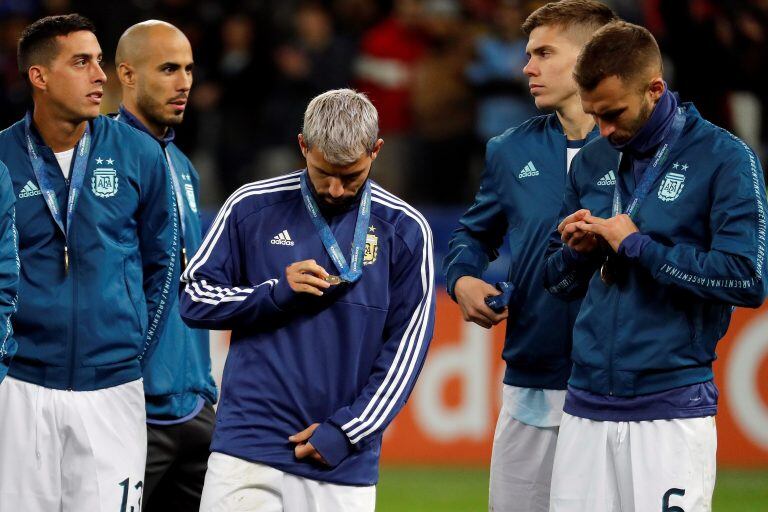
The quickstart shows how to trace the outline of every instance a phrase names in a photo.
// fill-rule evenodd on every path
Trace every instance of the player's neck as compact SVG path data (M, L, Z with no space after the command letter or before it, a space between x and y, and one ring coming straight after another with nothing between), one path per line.
M564 105L556 109L556 114L564 130L567 140L582 140L586 138L589 133L594 127L595 123L592 116L584 113L578 95L575 95L575 101L569 101Z
M45 143L49 147L56 153L69 150L75 147L83 136L88 120L74 121L61 117L52 109L44 103L36 103L34 108L33 117L34 125Z
M158 139L163 139L168 131L168 126L158 124L154 122L139 109L136 103L132 98L126 97L123 104L124 108L140 121L153 136Z

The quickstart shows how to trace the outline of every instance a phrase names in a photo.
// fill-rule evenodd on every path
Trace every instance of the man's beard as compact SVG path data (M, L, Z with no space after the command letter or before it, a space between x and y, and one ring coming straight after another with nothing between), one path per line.
M183 111L181 114L169 116L163 114L163 110L164 104L157 101L151 96L140 91L137 95L137 105L141 112L154 124L165 127L178 125L182 123L183 117Z
M614 133L608 137L610 143L616 146L624 145L629 142L649 119L653 111L653 106L650 101L644 101L639 112L638 116L627 129L628 135L624 135L619 139L613 137Z

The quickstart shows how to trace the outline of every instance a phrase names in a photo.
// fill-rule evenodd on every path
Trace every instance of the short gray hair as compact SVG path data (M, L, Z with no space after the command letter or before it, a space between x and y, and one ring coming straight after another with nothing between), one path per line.
M305 144L309 150L315 147L321 151L326 161L333 165L348 165L354 163L364 154L370 155L373 151L378 137L378 112L365 94L349 89L334 89L321 94L312 99L305 112L302 133Z

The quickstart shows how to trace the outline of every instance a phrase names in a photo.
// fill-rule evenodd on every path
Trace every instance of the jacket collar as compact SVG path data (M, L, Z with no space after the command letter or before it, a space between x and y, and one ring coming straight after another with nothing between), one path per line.
M134 115L121 104L119 108L118 116L124 119L126 123L133 127L150 135L164 148L168 146L175 139L175 132L172 127L168 127L164 137L160 138L154 136L146 126Z
M554 130L559 134L565 136L564 128L561 123L557 114L553 112L554 113L549 114L549 124L550 128ZM599 128L596 123L588 134L587 133L586 142L587 142L600 137Z

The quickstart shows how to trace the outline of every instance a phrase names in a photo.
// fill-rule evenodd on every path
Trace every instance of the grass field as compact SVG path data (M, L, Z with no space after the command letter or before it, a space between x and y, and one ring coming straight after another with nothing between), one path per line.
M482 512L487 510L487 493L488 477L487 470L474 468L470 469L422 468L408 468L393 466L384 466L381 471L381 476L377 491L377 512ZM768 512L768 471L747 471L721 470L718 473L713 508L713 512Z

